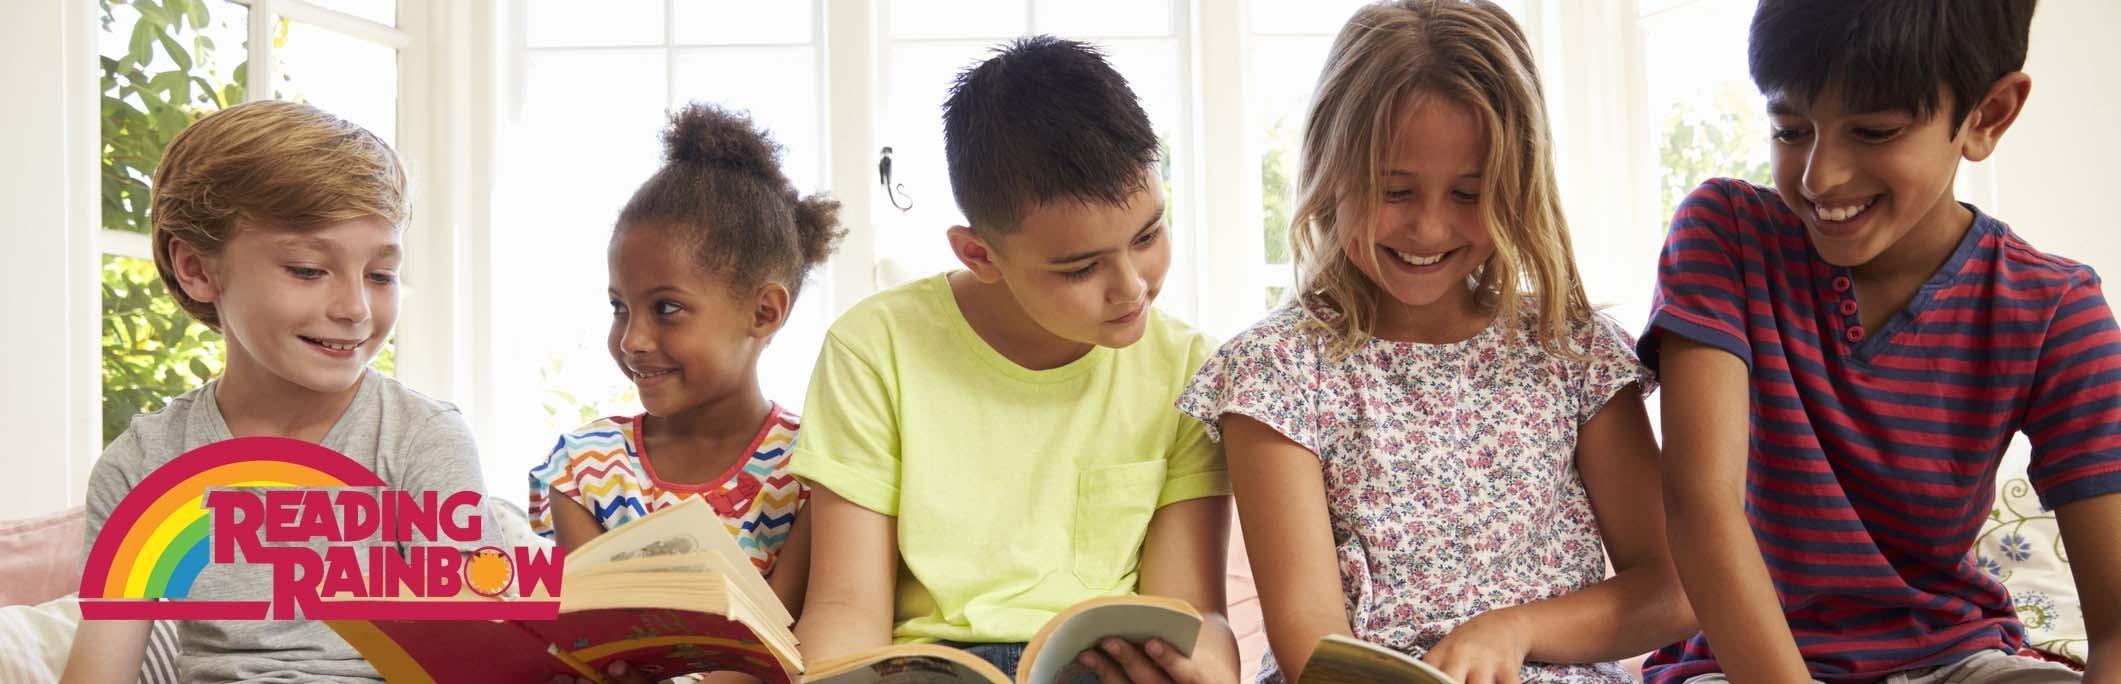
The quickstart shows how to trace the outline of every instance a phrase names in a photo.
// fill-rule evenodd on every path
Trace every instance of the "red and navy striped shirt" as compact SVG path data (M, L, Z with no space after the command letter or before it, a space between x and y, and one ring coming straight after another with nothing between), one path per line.
M2000 221L1979 212L1950 258L1886 324L1868 332L1861 326L1849 270L1826 263L1813 250L1801 221L1771 189L1719 178L1697 188L1677 211L1663 251L1650 323L1636 350L1648 366L1657 369L1660 334L1673 334L1733 353L1749 365L1751 406L1746 510L1800 652L1813 676L1826 681L1871 681L1891 672L1950 664L1982 650L2020 648L2026 637L2005 588L1977 566L1971 546L1992 505L1996 467L2013 434L2023 430L2033 447L2029 477L2047 508L2121 491L2121 335L2092 268L2035 250ZM1645 668L1648 682L1671 682L1720 669L1703 635L1656 652Z

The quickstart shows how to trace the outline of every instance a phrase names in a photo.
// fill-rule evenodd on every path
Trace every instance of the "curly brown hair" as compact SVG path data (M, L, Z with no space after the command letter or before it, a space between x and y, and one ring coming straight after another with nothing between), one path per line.
M793 299L811 269L828 258L847 231L839 226L839 202L820 192L801 197L779 167L779 147L746 116L704 103L691 103L672 114L663 136L666 163L633 194L621 212L612 237L633 226L655 225L677 230L692 245L697 267L722 278L736 290L750 290L770 280L784 284Z

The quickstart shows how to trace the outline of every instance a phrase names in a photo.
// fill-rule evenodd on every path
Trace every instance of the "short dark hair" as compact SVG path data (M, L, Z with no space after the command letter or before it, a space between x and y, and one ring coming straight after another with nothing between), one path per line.
M1760 0L1751 23L1748 54L1751 77L1763 93L1780 93L1807 100L1838 77L1842 100L1851 111L1907 110L1924 119L1941 111L1940 86L1950 94L1954 131L1997 79L2023 68L2036 0Z
M973 228L995 234L1011 233L1032 209L1059 200L1097 201L1118 205L1151 183L1147 167L1159 158L1158 140L1147 116L1125 80L1093 45L1043 35L1019 39L997 48L992 57L959 73L944 106L944 136L949 175L956 201Z
M677 231L691 245L697 266L742 292L771 280L781 282L794 298L810 270L828 257L848 231L838 225L840 203L821 193L801 197L779 167L779 147L746 116L708 104L691 103L672 113L663 137L666 163L636 191L621 211L614 235L636 226L654 225Z

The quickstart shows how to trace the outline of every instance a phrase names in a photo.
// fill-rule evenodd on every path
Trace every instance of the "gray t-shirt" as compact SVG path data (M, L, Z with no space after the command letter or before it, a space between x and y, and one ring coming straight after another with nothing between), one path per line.
M411 491L485 491L470 429L455 406L417 394L390 377L368 370L351 404L319 443L373 470L390 488ZM185 682L263 681L268 682L381 682L376 673L358 653L321 622L299 621L182 621L178 667ZM136 485L161 465L196 447L233 438L213 397L218 380L173 399L160 411L135 417L128 429L107 447L91 473L87 496L87 538L82 561L111 512ZM272 567L264 564L229 565L208 564L194 581L188 598L200 600L271 600ZM493 518L484 511L480 543L441 542L467 549L500 543L501 534Z

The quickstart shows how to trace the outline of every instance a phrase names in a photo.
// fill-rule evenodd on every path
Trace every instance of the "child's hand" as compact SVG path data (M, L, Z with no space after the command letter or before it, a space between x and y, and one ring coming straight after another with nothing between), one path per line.
M1517 624L1505 610L1481 614L1462 624L1451 632L1423 657L1423 661L1438 668L1462 684L1516 684L1520 682L1519 674L1529 647L1525 642L1527 631Z
M1206 684L1217 681L1202 667L1160 639L1154 639L1139 647L1121 638L1109 637L1101 642L1099 649L1085 650L1076 661L1097 674L1102 684Z

